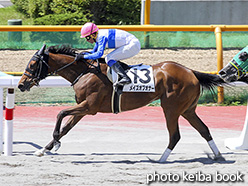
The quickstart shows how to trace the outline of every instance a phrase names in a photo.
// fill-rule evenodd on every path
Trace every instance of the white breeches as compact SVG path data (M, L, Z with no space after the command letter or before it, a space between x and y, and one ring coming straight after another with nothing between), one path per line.
M141 48L140 43L138 39L134 38L126 45L120 47L116 49L107 55L105 58L106 63L111 60L115 60L116 61L126 59L134 56L139 53L139 52Z

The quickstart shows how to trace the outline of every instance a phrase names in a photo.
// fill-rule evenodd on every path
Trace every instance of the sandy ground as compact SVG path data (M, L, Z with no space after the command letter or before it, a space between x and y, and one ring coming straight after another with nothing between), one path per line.
M180 49L176 50L166 49L142 49L139 54L130 59L123 61L129 64L137 64L139 63L150 64L150 65L165 61L174 61L182 64L194 70L207 71L217 71L217 54L215 49ZM27 64L33 55L37 51L31 50L0 50L0 71L23 72ZM240 50L227 50L223 52L223 57L224 65L228 63ZM105 55L110 51L111 50L106 50Z
M240 132L217 130L213 130L212 133L226 161L222 162L214 161L208 158L204 151L210 152L208 145L192 128L181 128L182 139L168 159L167 164L159 164L150 162L147 157L158 159L168 143L168 135L166 130L158 130L137 128L113 127L110 131L103 125L100 129L90 125L78 125L75 129L68 134L62 141L62 146L57 153L52 152L42 157L37 157L33 156L34 151L42 145L47 144L52 129L36 128L24 129L26 130L16 129L15 135L14 152L14 157L2 156L0 161L1 179L0 184L4 186L18 186L23 185L27 186L44 185L60 186L79 185L95 186L100 185L123 185L127 186L146 185L148 180L147 176L156 174L165 175L172 174L180 176L180 180L177 181L178 185L217 185L247 185L247 173L248 151L236 152L230 151L223 146L224 139L230 136L238 136ZM241 179L246 181L241 183L238 179L232 182L218 182L216 175L218 173L224 175L235 175L238 173L243 175ZM211 182L206 182L195 177L193 181L183 177L184 172L195 175L200 172L206 176L211 175ZM174 184L173 181L157 182L150 184L152 185ZM52 126L55 124L47 122L46 124ZM165 176L158 179L165 180ZM43 123L36 122L37 126ZM148 179L155 180L154 176Z
M124 119L118 119L112 114L107 114L98 119L93 116L87 117L83 120L61 140L62 144L61 148L56 152L52 151L42 157L35 157L33 153L48 143L51 138L53 128L56 117L52 118L30 116L28 121L26 117L16 117L14 125L14 135L13 156L6 157L2 155L0 158L0 185L7 186L34 186L38 185L67 186L71 185L94 186L102 185L107 186L114 186L119 185L128 186L147 185L148 181L152 185L185 185L189 186L194 185L247 185L248 177L247 165L248 161L248 151L232 151L224 147L224 140L231 137L237 137L241 134L239 130L235 130L215 128L210 129L216 143L223 155L226 161L214 161L208 157L206 153L212 153L206 142L192 127L181 123L180 127L181 135L181 139L168 160L167 164L161 164L150 162L147 157L158 160L168 143L168 133L163 122L159 122L158 117L163 117L162 115L155 117L155 114L149 116L141 112L142 118L149 118L146 122L133 119L125 119L127 112L116 115L119 117L124 113ZM240 118L236 118L237 124L243 124L244 117ZM130 111L131 118L135 118L134 111ZM221 119L220 115L215 117L218 122ZM246 111L242 106L242 112ZM151 109L150 113L156 112Z

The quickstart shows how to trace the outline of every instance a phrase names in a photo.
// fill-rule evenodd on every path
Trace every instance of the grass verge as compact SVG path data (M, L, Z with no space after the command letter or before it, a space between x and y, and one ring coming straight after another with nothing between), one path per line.
M13 19L22 19L22 24L25 25L31 25L33 24L33 20L29 18L28 18L24 15L21 13L17 12L14 8L14 6L9 6L11 7L1 8L0 9L0 17L1 17L0 21L0 25L8 25L8 20Z

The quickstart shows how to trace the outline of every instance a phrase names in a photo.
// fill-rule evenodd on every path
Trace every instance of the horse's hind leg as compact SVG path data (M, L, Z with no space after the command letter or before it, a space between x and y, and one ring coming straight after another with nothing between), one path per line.
M171 152L174 148L180 139L180 134L179 130L178 121L179 115L175 114L173 111L167 112L164 109L164 112L166 119L167 126L169 134L169 144L159 160L160 163L166 162L166 161L169 156Z
M189 122L200 134L208 143L216 158L222 157L220 152L215 143L212 137L208 128L203 122L197 115L195 112L195 108L197 107L195 107L188 110L183 114L182 115L185 119L189 121Z

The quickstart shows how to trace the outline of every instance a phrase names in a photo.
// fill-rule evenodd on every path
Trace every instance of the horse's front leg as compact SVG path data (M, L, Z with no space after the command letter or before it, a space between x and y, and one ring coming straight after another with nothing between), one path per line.
M71 130L78 122L83 116L87 115L87 114L89 110L87 105L88 105L86 101L85 101L80 104L70 108L64 110L59 113L57 117L57 120L53 134L53 139L48 145L41 149L35 152L35 155L40 156L44 155L44 153L51 150L54 146L55 145L60 144L59 140ZM64 117L68 116L69 115L73 115L68 120L63 128L61 132L60 131L61 123ZM60 146L56 147L59 148L59 147Z
M63 118L69 115L70 114L67 110L67 109L60 111L58 115L57 114L57 119L55 127L53 133L53 138L55 150L56 151L60 148L61 142L59 140L62 136L60 135L60 131L61 125ZM72 116L71 118L73 118ZM70 121L69 122L70 124Z
M67 122L62 129L60 134L59 135L57 139L57 141L63 137L65 135L80 121L83 116L76 116L74 115L70 117ZM43 156L45 152L51 151L55 144L56 143L54 139L52 141L51 139L51 143L50 141L46 146L41 149L36 151L35 154L37 156Z

